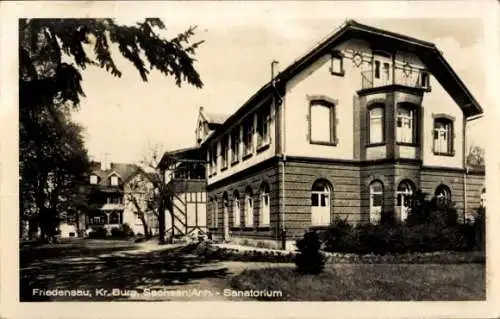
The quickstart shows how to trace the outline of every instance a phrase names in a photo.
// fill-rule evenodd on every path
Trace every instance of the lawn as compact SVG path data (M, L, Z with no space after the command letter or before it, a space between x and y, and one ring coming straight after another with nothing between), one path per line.
M231 282L232 288L239 290L253 290L281 291L282 298L273 297L268 300L305 301L442 301L467 300L485 300L486 296L485 287L485 264L335 264L327 267L321 275L302 275L297 273L294 268L273 268L246 270L239 275L233 278ZM261 300L267 299L263 296Z

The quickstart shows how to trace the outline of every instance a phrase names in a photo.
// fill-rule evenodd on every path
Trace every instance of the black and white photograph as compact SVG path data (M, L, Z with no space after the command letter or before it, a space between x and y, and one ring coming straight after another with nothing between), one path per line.
M17 147L5 159L13 159L14 191L6 187L6 165L2 165L3 200L14 202L9 212L11 237L4 245L15 246L16 255L1 258L16 260L17 288L8 296L22 304L131 302L158 301L167 310L169 302L189 302L179 307L188 308L200 301L278 304L282 302L490 302L491 225L495 214L498 170L496 147L495 108L490 72L498 74L499 51L489 40L488 8L499 9L485 1L482 10L461 10L456 2L456 15L428 10L410 11L418 6L395 0L399 14L371 15L342 2L271 1L129 2L53 2L42 11L14 9L18 1L2 7L17 12L9 27L10 49L17 55L8 68L15 103L6 109L16 129L2 132ZM377 7L374 0L366 9Z

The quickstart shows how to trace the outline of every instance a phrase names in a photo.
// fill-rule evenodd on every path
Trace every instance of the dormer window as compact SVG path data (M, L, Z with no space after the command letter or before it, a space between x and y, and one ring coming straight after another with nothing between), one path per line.
M91 175L90 178L90 184L94 185L98 183L98 176L96 175Z
M110 181L112 186L118 186L118 177L116 176L111 176Z

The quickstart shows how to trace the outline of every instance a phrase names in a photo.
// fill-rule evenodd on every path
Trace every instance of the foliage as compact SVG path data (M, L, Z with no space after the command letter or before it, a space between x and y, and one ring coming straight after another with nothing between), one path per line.
M324 254L320 251L321 247L321 243L319 235L315 231L311 231L306 233L302 239L297 240L296 244L299 252L296 256L295 262L297 267L297 271L301 273L312 274L318 274L323 271L326 260Z
M134 233L130 227L126 222L118 227L115 227L111 229L111 236L117 238L125 238L134 236Z
M473 146L470 146L469 151L466 157L466 162L467 166L474 168L484 168L485 166L485 150L479 146L475 145L471 145Z
M102 228L97 228L95 229L94 229L90 232L89 233L88 238L91 239L102 239L107 237L107 233L106 229Z
M461 224L456 221L456 210L452 206L439 206L432 200L427 202L414 203L414 210L407 219L411 219L409 223L382 224L377 225L367 224L361 224L354 227L341 220L336 220L324 233L325 250L331 252L353 253L364 254L408 253L419 252L484 250L484 236L485 232L484 209L480 208L476 219L473 224Z
M151 18L132 26L117 25L113 19L20 19L19 24L19 102L20 124L20 205L21 219L29 219L40 224L43 237L53 237L59 214L67 206L81 206L85 201L85 193L78 191L89 165L83 142L83 129L71 121L70 112L78 107L81 97L85 96L81 83L83 79L81 72L89 66L97 66L118 77L122 74L116 65L112 53L115 49L137 69L142 79L147 81L150 70L156 69L166 76L173 77L179 87L184 81L201 89L203 84L194 66L196 50L203 41L190 43L196 27L192 27L169 40L159 34L166 28L160 19Z

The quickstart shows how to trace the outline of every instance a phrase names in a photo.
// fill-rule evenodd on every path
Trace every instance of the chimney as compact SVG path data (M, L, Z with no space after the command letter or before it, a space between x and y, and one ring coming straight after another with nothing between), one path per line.
M105 170L109 169L108 157L109 153L104 153L103 158L101 162L101 170Z
M202 106L200 106L199 111L202 112L204 111L204 107Z
M277 74L279 73L278 68L279 61L275 60L274 59L271 63L271 81L275 82L274 81L274 80Z

